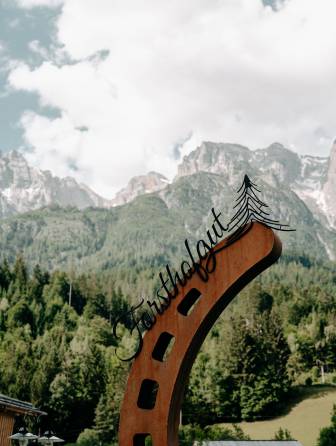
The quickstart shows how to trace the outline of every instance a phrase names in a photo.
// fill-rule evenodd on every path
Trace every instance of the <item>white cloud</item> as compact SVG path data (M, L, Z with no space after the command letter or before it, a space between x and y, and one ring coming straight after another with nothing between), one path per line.
M29 50L36 54L37 54L43 58L43 59L47 59L50 57L48 52L46 48L42 46L40 42L37 40L33 40L28 43L28 46Z
M22 7L23 8L30 9L36 7L47 7L54 8L60 6L63 2L65 0L16 0L18 6Z
M324 0L323 5L313 0L288 0L278 13L263 7L260 0L171 0L167 2L160 0L99 0L99 8L95 0L65 0L58 21L58 41L74 62L60 65L47 60L39 67L33 70L22 64L13 70L10 77L12 87L38 93L42 104L60 108L61 116L54 120L33 114L26 115L22 121L27 141L34 147L32 160L59 173L72 173L67 159L76 159L79 169L76 176L109 196L132 176L153 169L169 175L174 173L173 147L186 138L181 153L187 153L203 140L234 141L253 147L264 146L276 140L305 153L326 154L335 131L336 69L336 30L334 23L336 4L333 0ZM51 3L44 0L24 0L24 4ZM79 127L87 127L87 131L80 131ZM98 56L105 50L105 57Z

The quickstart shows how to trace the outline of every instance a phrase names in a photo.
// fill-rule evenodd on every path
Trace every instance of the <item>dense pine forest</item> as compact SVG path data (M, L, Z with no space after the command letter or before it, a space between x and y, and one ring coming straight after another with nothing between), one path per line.
M74 271L48 273L37 265L30 271L20 255L12 265L5 260L0 265L0 392L21 399L30 401L48 413L48 417L39 419L35 428L50 427L68 441L83 444L115 444L119 409L130 364L119 361L115 354L116 341L111 328L114 321L129 308L130 303L136 301L141 292L149 293L154 289L158 270L148 267L141 271L123 270L102 274L89 273L76 275ZM209 426L215 423L270 418L282 412L301 385L336 381L336 265L303 257L284 257L278 263L260 276L237 297L209 334L192 370L183 406L183 427L181 441L199 430L217 438L244 438L243 432L219 432Z

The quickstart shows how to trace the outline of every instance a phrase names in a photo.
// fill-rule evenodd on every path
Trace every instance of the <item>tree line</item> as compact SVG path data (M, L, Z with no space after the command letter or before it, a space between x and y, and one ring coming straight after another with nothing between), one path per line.
M48 417L39 419L40 428L51 428L68 441L86 445L108 445L117 444L118 415L130 364L120 362L115 355L116 341L112 334L111 323L127 310L142 286L147 291L155 288L156 269L147 268L141 275L141 284L133 270L108 274L89 273L76 275L73 271L44 271L37 265L30 271L21 256L11 265L4 259L0 265L0 392L15 398L29 401L48 413ZM215 429L210 425L228 421L232 422L270 418L282 412L297 384L309 384L321 380L324 375L333 377L336 370L336 275L332 264L315 262L309 258L286 258L259 277L238 296L212 330L195 362L186 392L182 410L184 427L181 431L181 442L205 432L213 439L245 438L243 433Z

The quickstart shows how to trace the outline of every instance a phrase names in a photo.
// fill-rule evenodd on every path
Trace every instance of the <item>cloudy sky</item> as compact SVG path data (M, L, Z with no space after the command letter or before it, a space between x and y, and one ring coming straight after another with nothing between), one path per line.
M278 2L253 0L0 0L0 150L7 151L15 148L26 152L30 162L59 176L72 175L109 198L133 176L155 170L172 177L181 158L204 140L239 143L255 149L278 141L300 153L327 156L336 133L336 0L287 0Z

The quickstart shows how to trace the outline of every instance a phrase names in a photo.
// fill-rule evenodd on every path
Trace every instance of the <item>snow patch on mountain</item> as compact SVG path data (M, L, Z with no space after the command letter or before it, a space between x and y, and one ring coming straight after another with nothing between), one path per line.
M78 183L72 177L59 178L52 175L50 171L45 171L29 166L23 155L17 151L13 151L0 156L0 214L3 218L6 216L38 209L45 206L58 205L62 207L67 206L72 206L82 209L90 206L99 207L105 207L109 205L109 201L104 199L86 186Z

